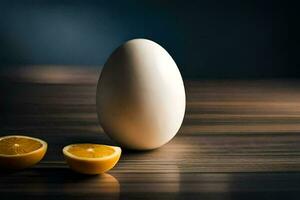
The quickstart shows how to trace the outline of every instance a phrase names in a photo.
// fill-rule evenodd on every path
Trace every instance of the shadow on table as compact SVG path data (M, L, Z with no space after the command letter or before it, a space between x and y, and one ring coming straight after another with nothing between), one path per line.
M32 199L38 198L49 199L90 199L94 197L109 199L119 199L120 193L120 184L116 177L106 173L101 175L83 175L73 172L67 168L62 168L58 167L56 168L35 168L18 171L3 171L0 173L1 181L0 179L1 189L1 196L6 199L10 198L11 199L19 197L23 199L25 198Z

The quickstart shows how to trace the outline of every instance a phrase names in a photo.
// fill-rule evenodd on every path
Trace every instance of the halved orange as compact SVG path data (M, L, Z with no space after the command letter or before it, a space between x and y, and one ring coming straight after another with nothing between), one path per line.
M103 173L109 170L115 166L119 159L121 155L121 148L119 147L106 145L94 144L90 144L75 144L69 145L63 148L63 153L68 164L71 169L77 172L85 174L98 174Z
M16 135L12 135L8 136L0 137L0 167L10 169L23 169L31 166L39 162L44 156L46 152L47 148L47 143L44 141L37 138L30 137L26 136Z

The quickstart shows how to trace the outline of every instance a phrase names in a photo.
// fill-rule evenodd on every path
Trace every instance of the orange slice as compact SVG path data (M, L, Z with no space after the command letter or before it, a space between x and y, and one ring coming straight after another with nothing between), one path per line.
M67 146L63 148L63 153L68 164L71 169L77 172L85 174L98 174L103 173L109 170L115 166L119 159L121 155L121 149L120 147L104 145L96 144L73 144Z
M47 148L47 144L46 142L36 138L26 136L14 135L9 136L0 137L0 165L2 168L13 169L23 169L31 166L39 162L44 156L46 152Z

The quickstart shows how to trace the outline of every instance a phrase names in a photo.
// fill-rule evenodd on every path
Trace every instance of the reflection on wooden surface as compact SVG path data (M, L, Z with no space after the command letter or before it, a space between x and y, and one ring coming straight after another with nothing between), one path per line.
M142 152L124 151L121 160L105 179L81 176L68 170L61 152L63 146L71 143L88 142L115 144L104 133L98 123L95 108L95 95L97 79L99 72L85 69L75 70L57 67L56 71L28 69L25 76L23 71L11 72L2 77L0 82L1 96L0 100L1 118L0 124L1 128L0 135L15 133L40 137L48 142L49 150L44 160L33 168L17 172L2 172L0 180L0 194L6 197L28 197L66 199L114 198L168 199L172 198L185 199L208 198L225 199L238 198L255 199L259 196L277 199L285 197L298 197L300 189L300 80L285 80L185 81L187 93L187 109L184 123L177 136L165 146L157 150ZM52 76L44 75L50 71ZM57 79L56 73L60 74Z

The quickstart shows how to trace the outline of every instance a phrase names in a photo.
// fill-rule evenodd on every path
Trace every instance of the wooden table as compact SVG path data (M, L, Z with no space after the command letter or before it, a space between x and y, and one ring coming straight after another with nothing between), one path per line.
M38 137L47 141L49 146L47 154L41 162L32 168L15 172L0 171L0 199L102 199L242 199L300 199L300 80L219 80L185 81L187 97L187 109L183 124L178 134L171 142L157 150L142 152L129 151L125 150L118 165L107 174L100 176L86 176L74 173L69 170L63 158L61 150L67 144L83 142L114 144L105 134L98 123L95 108L95 90L99 72L90 69L73 71L67 69L59 72L50 70L46 74L43 70L35 73L14 72L1 77L1 108L0 135L21 134Z

